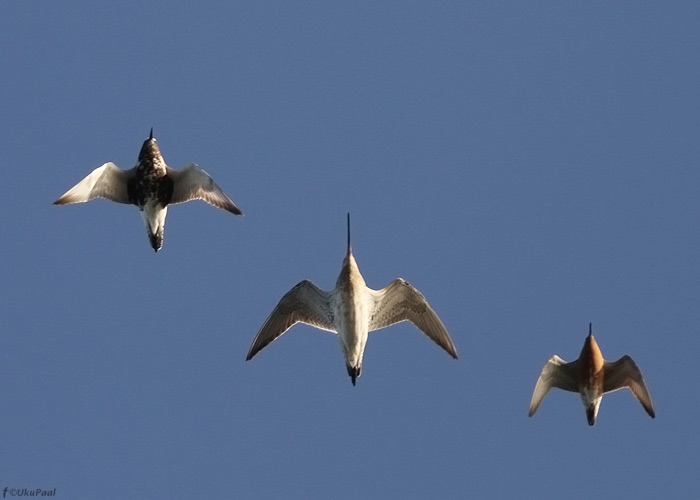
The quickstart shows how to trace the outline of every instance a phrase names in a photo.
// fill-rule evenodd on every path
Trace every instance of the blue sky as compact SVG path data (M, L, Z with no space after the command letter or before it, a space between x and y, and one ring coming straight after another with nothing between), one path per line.
M336 498L590 498L591 491L609 498L682 498L697 493L700 455L697 357L700 347L700 140L700 6L694 2L284 2L217 3L124 1L110 5L92 2L3 2L0 9L1 154L3 164L0 371L0 487L57 488L57 498ZM352 212L354 254L369 286L380 289L399 275L417 287L440 315L461 354L456 362L408 323L371 334L357 388L350 385L336 337L299 324L249 362L243 361L256 332L283 294L303 278L332 289L345 252L345 212ZM107 160L130 169L151 126L167 162L177 168L197 161L246 213L241 219L197 201L170 208L162 251L154 255L136 208L98 200L82 205L52 206L54 199ZM604 397L596 426L589 429L579 396L552 390L532 419L526 413L539 370L553 353L571 361L578 356L590 321L605 357L633 356L644 374L658 414L652 421L628 390Z

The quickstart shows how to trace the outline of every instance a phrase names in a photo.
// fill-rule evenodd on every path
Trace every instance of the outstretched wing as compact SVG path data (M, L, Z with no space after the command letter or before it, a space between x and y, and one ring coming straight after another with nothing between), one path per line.
M543 399L552 387L560 388L567 391L578 392L576 380L576 369L578 361L568 363L555 354L545 365L536 384L531 401L529 412L529 416L534 415Z
M370 314L369 331L380 329L402 321L410 321L454 358L457 359L457 352L452 340L440 319L420 292L405 280L398 278L381 290L369 290L374 298L374 303Z
M206 172L195 164L190 164L179 170L177 170L167 167L167 175L173 180L173 193L170 202L172 204L181 203L196 199L200 199L216 207L230 212L236 215L242 215L241 211L236 205L213 180Z
M641 373L638 367L631 357L626 355L615 362L605 362L604 367L604 385L603 389L604 393L615 391L622 388L629 388L642 405L648 414L653 418L656 417L651 398Z
M335 332L330 304L330 294L320 289L310 281L304 280L291 289L281 300L266 320L253 341L246 359L249 360L270 343L279 337L296 323L301 322L326 330Z
M86 177L53 203L58 205L87 202L95 198L103 198L120 203L128 204L132 202L128 198L127 185L129 181L135 175L135 169L123 170L118 167L112 162L108 162L93 171Z

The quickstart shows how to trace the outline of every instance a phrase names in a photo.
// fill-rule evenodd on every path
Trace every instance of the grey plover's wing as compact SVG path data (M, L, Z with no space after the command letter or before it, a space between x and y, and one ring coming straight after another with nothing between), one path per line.
M380 329L402 321L410 321L454 358L457 359L457 352L452 340L442 322L421 293L405 280L398 278L381 290L368 290L374 299L371 309L369 324L369 331Z
M615 391L624 388L629 388L642 405L648 414L654 419L655 413L650 395L641 373L638 367L631 357L626 355L614 362L605 362L604 367L604 374L603 389L604 393Z
M177 170L167 167L167 173L173 182L173 193L170 202L172 204L181 203L196 199L200 199L216 207L230 212L236 215L242 215L241 211L236 205L213 180L205 171L195 164L190 164L179 170Z
M279 337L292 326L299 322L305 323L324 330L335 332L335 328L330 303L331 293L322 290L308 280L304 280L291 289L281 300L266 320L253 341L246 359L249 360L270 343Z
M578 392L578 388L576 380L576 370L579 360L568 363L558 356L554 354L545 365L537 381L532 397L529 412L529 417L535 413L543 399L552 387L560 388L567 391Z
M103 198L120 203L131 203L128 196L127 187L128 182L135 175L135 169L123 170L118 167L112 162L109 162L96 169L53 203L59 205L86 202L96 198Z

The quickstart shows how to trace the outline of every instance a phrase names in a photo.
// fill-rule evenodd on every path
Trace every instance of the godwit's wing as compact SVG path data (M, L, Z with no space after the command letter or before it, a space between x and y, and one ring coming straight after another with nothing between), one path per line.
M555 354L545 365L536 384L531 401L529 412L529 417L535 413L543 399L552 387L560 388L567 391L578 392L576 377L576 371L578 360L570 363L568 363Z
M190 164L179 170L177 170L167 167L167 175L173 180L173 193L170 202L172 204L181 203L196 199L200 199L216 207L230 212L236 215L242 215L241 211L236 205L213 180L206 172L195 164Z
M613 362L605 362L604 367L604 385L603 389L604 393L615 391L624 388L629 388L642 405L648 414L654 419L655 413L650 395L643 378L641 372L635 362L629 356L625 355L617 361Z
M410 321L454 358L457 358L456 348L442 322L421 293L405 280L398 278L381 290L368 290L374 299L374 303L370 307L369 331L380 329L405 320Z
M320 289L310 281L304 280L291 289L281 300L266 320L252 343L246 360L250 360L259 351L286 332L290 327L299 322L305 323L324 330L336 332L330 302L331 294Z
M87 176L59 198L53 203L58 205L87 202L95 198L103 198L120 203L131 204L128 196L127 187L129 180L133 178L135 173L135 169L123 170L118 167L112 162L108 162L94 170Z

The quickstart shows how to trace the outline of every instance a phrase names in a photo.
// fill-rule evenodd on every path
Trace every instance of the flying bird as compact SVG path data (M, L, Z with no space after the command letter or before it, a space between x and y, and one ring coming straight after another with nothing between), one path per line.
M650 416L654 418L655 414L651 398L641 373L635 362L627 355L614 362L605 361L598 345L592 334L592 322L589 326L589 332L579 357L576 361L568 363L555 354L544 367L534 389L528 416L534 415L541 402L551 388L555 387L568 391L580 393L586 412L588 424L592 426L595 422L603 394L628 387Z
M106 163L95 170L55 201L54 204L59 205L87 202L95 198L103 198L120 203L136 205L139 209L145 224L151 246L156 252L162 247L166 214L168 205L200 199L216 207L230 212L236 215L242 215L241 211L205 171L193 163L178 170L170 168L164 161L151 128L150 136L142 145L136 166L128 170L122 170L111 162Z
M457 354L454 344L443 324L421 293L405 280L398 278L381 290L374 290L367 287L352 253L350 241L350 213L347 217L348 235L347 251L335 289L329 292L320 289L310 281L304 280L291 289L280 301L266 320L253 341L246 359L250 360L261 350L299 321L321 329L336 333L346 362L347 371L354 386L361 373L363 355L368 333L406 320L411 322L455 359Z

